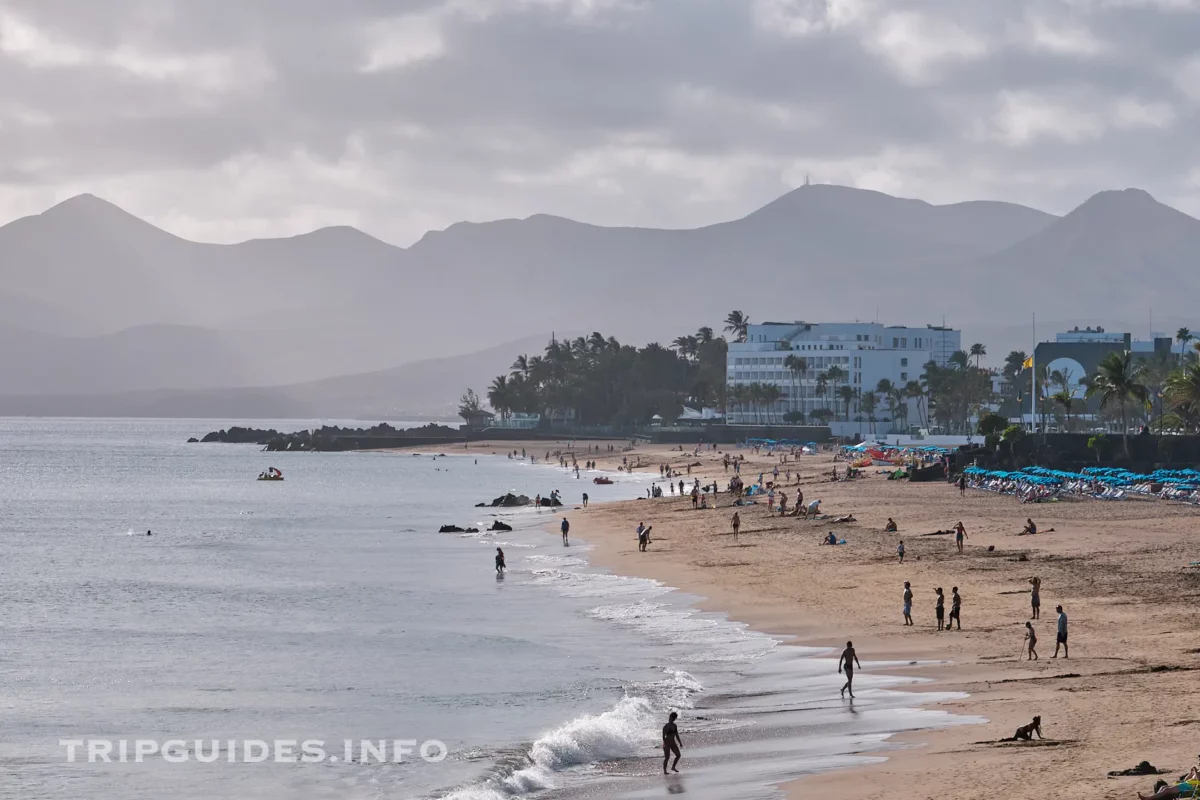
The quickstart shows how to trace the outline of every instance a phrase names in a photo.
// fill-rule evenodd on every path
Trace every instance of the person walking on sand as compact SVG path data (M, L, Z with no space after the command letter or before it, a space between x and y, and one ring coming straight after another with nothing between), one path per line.
M582 493L582 504L585 509L588 505L589 497L587 492Z
M903 614L906 626L914 625L911 616L911 609L913 598L913 593L911 589L910 582L904 581L903 604Z
M505 557L503 551L500 547L496 547L497 552L495 558L495 569L498 574L503 574L506 568Z
M936 596L935 609L937 625L937 630L940 631L944 630L944 595L942 587L939 587L935 589Z
M898 559L900 564L903 564L905 555L905 546L903 540L901 540L898 545L897 550Z
M964 549L964 540L969 538L966 533L963 524L960 519L955 527L955 540L958 552L961 554Z
M1028 580L1032 587L1031 598L1031 608L1032 612L1031 619L1035 620L1040 619L1040 595L1041 579L1037 575Z
M734 537L737 541L740 527L740 517L739 513L735 511L731 519L731 523Z
M636 530L636 536L638 543L638 550L644 552L646 548L646 537L645 533L646 529L645 524L640 522Z
M681 740L676 723L678 716L677 712L671 712L668 719L668 723L664 726L662 732L664 757L663 764L663 773L668 774L668 762L674 754L674 762L671 766L671 771L678 772L678 764L681 757Z
M1026 629L1025 639L1027 643L1027 660L1038 660L1038 655L1036 651L1036 647L1037 639L1035 630L1030 621L1026 621L1025 625Z
M959 595L957 587L952 587L951 609L949 623L946 629L949 630L953 628L955 622L958 622L958 630L961 630L961 596Z
M560 526L562 537L563 545L568 547L569 543L568 535L570 526L566 517L564 517Z
M1069 658L1068 637L1068 620L1062 606L1060 605L1055 608L1058 614L1057 623L1056 648L1052 658L1057 658L1060 645L1064 653L1064 658Z
M848 641L845 649L840 657L838 671L840 675L844 670L846 677L846 682L841 689L841 696L844 698L848 690L851 698L854 699L854 695L852 690L853 672L856 666L861 667L855 651L853 647L852 642Z

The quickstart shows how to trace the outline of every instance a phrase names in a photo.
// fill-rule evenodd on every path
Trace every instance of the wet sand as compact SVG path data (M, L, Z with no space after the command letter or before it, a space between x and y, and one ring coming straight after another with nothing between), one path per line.
M964 699L940 700L940 710L989 719L986 724L898 735L886 761L803 778L785 786L790 797L903 798L994 796L1014 799L1053 796L1132 797L1153 787L1153 777L1105 777L1145 759L1177 776L1194 763L1200 744L1200 569L1188 565L1200 558L1200 510L1191 506L1137 498L1119 502L1080 500L1024 505L1015 499L946 485L889 481L871 467L861 480L830 482L831 455L801 457L799 487L831 517L852 513L858 521L846 524L769 516L764 504L733 509L728 494L720 494L718 510L692 511L690 499L671 497L571 508L572 534L595 545L592 562L623 574L648 577L707 598L701 605L770 634L794 637L799 644L835 647L852 638L862 661L944 662L907 671L930 678L929 692L966 692ZM668 447L643 445L631 451L577 456L613 469L625 458L641 460L652 475L664 461L704 483L728 484L719 453L669 452ZM938 632L934 623L934 587L956 586L963 596L963 631ZM1030 576L1042 577L1041 620L1035 621L1040 661L1023 660L1024 622L1030 618ZM996 743L1037 714L1042 717L1045 743ZM1069 614L1071 659L1053 659L1057 604ZM778 462L777 456L727 448L749 458L741 472L747 485ZM969 536L963 554L957 553L952 536L922 536L952 526L961 519ZM654 525L654 540L646 554L637 552L633 531L640 520ZM903 581L912 582L914 627L901 625ZM524 446L538 457L566 445L535 442ZM520 450L521 442L472 447L471 452ZM848 544L830 548L817 543L831 529ZM734 509L742 515L741 534L735 541L728 523ZM1017 536L1029 515L1044 533ZM896 544L903 538L908 552L903 566L897 562ZM793 472L788 501L795 499L795 462L779 465ZM882 532L888 516L899 522L899 534ZM602 499L604 487L587 485L589 495ZM905 668L889 663L887 674L905 674Z

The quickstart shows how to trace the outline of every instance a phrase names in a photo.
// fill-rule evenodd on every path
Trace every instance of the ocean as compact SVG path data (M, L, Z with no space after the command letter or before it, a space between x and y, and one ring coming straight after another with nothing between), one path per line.
M881 758L894 732L968 722L929 706L943 695L903 691L915 678L889 676L867 662L854 708L842 704L830 654L781 642L694 607L695 599L652 581L614 575L589 567L585 541L564 547L555 529L561 512L473 507L509 491L532 495L561 489L568 517L585 489L595 503L644 496L651 477L616 475L606 488L547 464L449 450L444 456L378 453L263 453L255 446L184 443L231 421L0 419L0 797L126 800L385 798L464 800L606 797L778 798L774 782ZM685 750L684 773L665 779L660 772L659 731L669 709L680 711ZM513 532L438 534L444 523L483 529L500 518ZM255 423L287 430L311 427L311 420ZM498 577L493 566L496 546L506 552L508 571ZM285 473L281 483L254 480L271 465Z

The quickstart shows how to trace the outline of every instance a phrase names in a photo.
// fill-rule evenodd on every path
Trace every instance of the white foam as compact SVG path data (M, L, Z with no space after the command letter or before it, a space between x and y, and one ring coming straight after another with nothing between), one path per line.
M658 714L648 699L639 697L625 697L613 708L601 714L582 716L544 734L531 745L527 754L528 764L520 769L495 775L478 784L463 787L445 795L444 800L502 800L553 788L557 785L559 774L570 769L635 755L653 744Z
M691 656L692 660L709 661L751 661L775 648L778 642L773 638L750 630L747 626L689 608L644 600L635 602L597 607L588 612L592 617L632 628L647 636L673 644L680 643L702 651Z

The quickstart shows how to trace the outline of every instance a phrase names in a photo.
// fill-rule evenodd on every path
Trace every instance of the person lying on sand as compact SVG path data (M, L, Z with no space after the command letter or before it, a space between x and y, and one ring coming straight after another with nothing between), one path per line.
M1163 781L1159 781L1154 794L1150 795L1137 794L1140 800L1174 800L1174 798L1193 798L1200 794L1200 763L1191 769L1176 785L1168 785Z
M836 518L831 521L834 523L848 523L857 521L853 514L849 514L841 517Z

